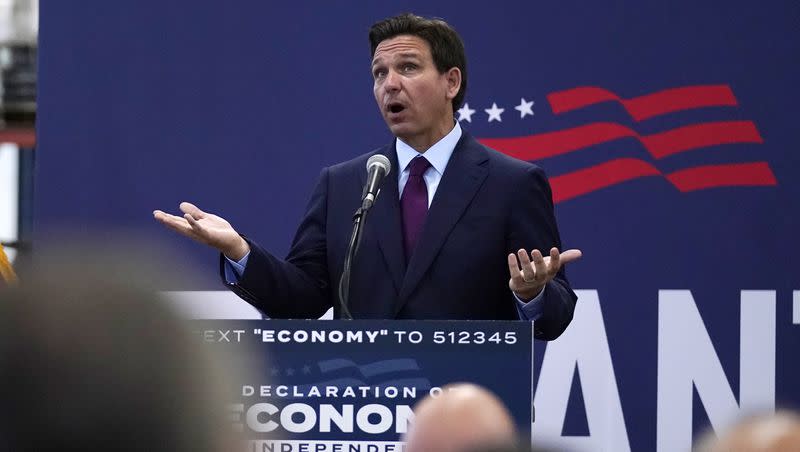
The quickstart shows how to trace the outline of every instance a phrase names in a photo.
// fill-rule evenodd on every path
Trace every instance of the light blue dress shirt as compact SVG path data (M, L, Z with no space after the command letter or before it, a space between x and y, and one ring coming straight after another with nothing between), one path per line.
M430 207L437 189L457 143L462 135L462 129L457 121L454 128L444 137L424 152L424 156L432 164L423 175L428 190L428 206ZM401 196L409 176L409 165L412 159L422 154L398 138L396 144L398 165L402 170L398 178L398 192ZM516 306L520 319L531 321L538 319L542 314L543 307L541 302L545 288L535 298L527 302L521 300L513 294L517 301ZM226 282L231 283L238 282L245 269L249 257L249 253L237 262L226 257L225 274Z

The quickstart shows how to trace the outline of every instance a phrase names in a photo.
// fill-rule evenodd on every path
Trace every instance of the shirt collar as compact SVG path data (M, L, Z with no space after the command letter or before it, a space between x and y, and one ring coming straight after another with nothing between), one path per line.
M444 173L445 168L458 142L462 135L462 129L457 121L454 127L449 133L428 149L424 153L425 158L431 163L431 165L440 175ZM419 152L398 138L396 144L396 150L399 164L401 174L405 170L413 158L423 154Z

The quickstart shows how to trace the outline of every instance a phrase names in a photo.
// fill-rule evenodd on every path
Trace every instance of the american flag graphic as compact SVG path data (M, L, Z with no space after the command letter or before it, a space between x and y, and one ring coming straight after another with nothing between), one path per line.
M360 364L352 360L338 358L319 361L315 363L283 368L277 367L272 367L271 372L273 377L280 376L290 377L292 382L301 393L306 393L313 387L336 387L340 388L368 386L382 390L388 387L405 388L416 388L421 391L426 391L432 388L431 383L423 373L417 360L410 358L389 359L376 361Z
M665 170L660 162L669 157L714 146L746 143L761 144L764 140L752 120L705 121L683 125L654 133L644 134L636 130L639 123L667 114L709 107L738 107L738 101L729 85L689 85L626 99L604 88L587 86L552 92L546 97L554 116L566 117L572 112L602 103L617 102L631 118L633 125L601 120L557 130L524 136L479 139L483 144L516 158L529 161L541 162L553 157L569 155L596 145L626 138L636 139L646 151L646 158L615 157L550 177L555 203L566 201L600 189L643 177L662 177L682 193L718 187L747 186L774 186L777 181L767 161L762 160L693 165Z

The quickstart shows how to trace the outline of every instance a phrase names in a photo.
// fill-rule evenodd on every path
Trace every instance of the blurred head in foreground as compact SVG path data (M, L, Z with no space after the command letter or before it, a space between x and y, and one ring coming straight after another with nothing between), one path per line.
M415 408L415 419L405 438L407 445L406 452L437 451L444 452L470 450L484 446L514 444L516 436L514 423L508 411L500 400L487 390L472 384L454 384L443 387L442 393L436 397L427 396Z
M95 254L84 249L80 253L66 252L49 256L38 256L33 266L20 270L20 286L0 290L0 450L27 451L75 450L156 451L200 451L217 452L233 450L238 446L224 417L227 395L220 365L158 296L141 281L154 281L142 273L142 269L152 269L152 261L146 263L125 252L125 260L109 259L102 253Z
M530 441L524 441L520 440L517 444L493 445L475 447L466 449L465 452L566 452L562 449L558 449L544 448L527 444L526 443Z
M757 416L745 420L737 424L730 430L721 434L717 440L711 433L700 440L694 450L698 452L771 452L796 451L800 450L800 416L794 413L785 411L769 415Z

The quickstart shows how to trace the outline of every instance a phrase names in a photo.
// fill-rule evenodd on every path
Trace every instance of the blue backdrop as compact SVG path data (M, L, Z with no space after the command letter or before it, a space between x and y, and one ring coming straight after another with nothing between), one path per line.
M64 225L85 229L120 227L169 241L185 261L205 266L208 284L190 289L218 288L216 253L167 232L151 218L153 208L175 211L183 199L223 216L277 255L285 254L320 169L383 145L391 139L372 98L367 29L376 20L405 11L446 18L464 37L468 59L469 87L460 125L501 151L540 163L551 177L562 238L566 246L582 248L585 257L568 270L574 288L581 289L576 320L564 337L538 352L540 364L534 434L579 450L681 450L708 424L719 430L739 415L758 409L800 405L798 350L800 343L800 279L797 272L800 181L792 174L800 165L796 115L800 74L800 2L723 1L507 2L498 5L412 1L385 3L239 1L232 4L190 1L43 2L41 9L36 221L39 233Z

